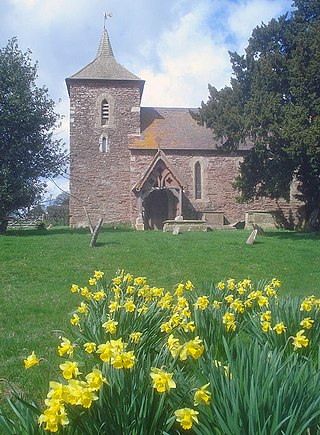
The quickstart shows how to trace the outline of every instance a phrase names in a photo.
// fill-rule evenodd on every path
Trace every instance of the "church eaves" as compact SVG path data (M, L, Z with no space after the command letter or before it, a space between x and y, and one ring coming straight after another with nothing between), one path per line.
M104 30L101 39L99 47L96 56L92 62L70 77L66 79L66 81L69 88L69 82L75 80L110 80L131 81L140 82L141 90L143 89L144 81L129 71L117 62L114 55L107 30Z

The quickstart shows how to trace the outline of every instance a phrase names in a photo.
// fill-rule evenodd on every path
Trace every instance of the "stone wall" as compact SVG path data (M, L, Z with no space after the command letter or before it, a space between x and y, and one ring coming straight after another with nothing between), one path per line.
M228 155L222 154L217 151L200 151L164 150L167 158L173 168L184 181L184 203L183 218L190 219L200 216L207 211L222 212L225 218L225 223L231 223L245 219L245 213L249 210L275 210L280 207L283 211L285 216L288 216L291 209L295 213L298 203L293 201L289 204L284 201L277 202L270 199L262 199L246 204L240 204L236 201L237 193L232 186L232 182L238 173L239 163L243 157L240 155ZM145 173L151 163L157 150L132 150L131 163L131 186L133 187ZM195 199L194 178L194 166L197 161L200 162L202 170L202 195L201 199ZM132 211L131 220L133 224L137 215L137 202L135 197L132 193Z
M104 217L104 222L123 222L130 221L131 187L130 162L130 152L128 148L128 134L136 134L140 132L140 91L139 84L122 82L83 81L77 80L70 83L70 170L71 174L70 187L70 224L78 226L87 225L87 219L84 208L86 206L93 224L97 222L100 217ZM107 125L101 125L101 102L104 98L111 102L109 121ZM107 152L101 152L101 142L103 136L107 138Z

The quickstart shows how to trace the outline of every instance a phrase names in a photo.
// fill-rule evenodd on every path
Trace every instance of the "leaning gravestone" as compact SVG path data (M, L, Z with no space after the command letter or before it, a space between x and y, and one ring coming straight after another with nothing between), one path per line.
M254 243L257 235L258 234L258 230L256 229L254 229L246 241L247 242L245 243L250 245Z

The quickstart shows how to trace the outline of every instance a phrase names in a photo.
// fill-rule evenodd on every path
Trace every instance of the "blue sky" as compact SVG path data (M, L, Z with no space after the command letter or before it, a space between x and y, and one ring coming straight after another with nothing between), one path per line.
M51 97L57 102L56 111L65 117L59 132L68 147L69 127L69 101L64 79L73 74L87 64L95 57L102 31L105 12L112 12L112 17L107 22L107 27L116 59L129 70L146 81L142 106L198 107L202 100L206 101L208 96L208 83L220 88L229 84L231 73L228 51L236 51L243 55L253 28L291 10L291 0L73 0L0 0L0 46L4 47L9 39L16 36L21 50L31 49L33 60L38 62L39 85L47 85ZM67 179L60 179L56 181L63 189L67 189ZM55 195L59 192L58 188L50 183L50 192Z

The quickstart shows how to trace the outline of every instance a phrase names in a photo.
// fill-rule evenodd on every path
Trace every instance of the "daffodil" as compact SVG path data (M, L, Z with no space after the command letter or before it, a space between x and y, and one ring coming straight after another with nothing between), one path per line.
M185 285L185 289L191 291L189 290L193 290L194 288L194 287L191 281L189 280L188 280Z
M207 307L209 303L209 301L208 296L199 296L195 304L195 308L204 311Z
M303 311L309 311L307 312L311 311L313 304L311 299L309 298L307 299L305 299L301 304L300 310Z
M74 313L72 318L70 319L70 323L73 325L78 325L80 321L80 319L78 315Z
M27 369L38 364L39 364L39 360L33 351L31 355L30 355L25 359L24 360L24 367Z
M82 314L88 314L89 309L88 306L89 305L87 305L83 302L82 301L80 305L77 309L78 312Z
M204 347L202 343L202 341L198 336L194 338L196 339L191 340L183 345L182 346L179 356L180 356L180 360L186 360L188 356L190 356L194 359L196 359L200 358L204 351Z
M66 338L62 337L62 341L60 346L58 346L58 352L60 356L64 356L62 355L66 354L70 356L73 354L74 348L75 346L71 344L70 340L69 340Z
M175 411L176 420L180 423L181 427L185 430L187 430L191 429L194 422L198 424L198 420L197 415L200 413L190 408L183 408Z
M132 299L127 299L125 303L124 302L124 307L126 310L126 312L130 312L130 313L134 312L134 311L136 307Z
M225 283L223 282L219 282L217 285L218 289L223 290L225 289Z
M67 361L64 363L59 365L59 367L62 371L62 374L65 379L70 379L80 374L80 372L78 368L78 364L75 362Z
M137 344L141 341L142 333L140 332L134 332L129 335L129 339L136 344Z
M176 388L176 384L172 378L174 374L166 372L160 369L151 367L151 373L150 375L153 381L153 386L158 392L163 393L167 391L168 391L169 393L172 388Z
M60 425L64 426L69 424L69 420L65 411L64 405L59 402L60 401L55 401L45 410L43 414L41 414L38 420L38 424L41 426L44 422L46 424L44 430L52 432L57 432Z
M88 282L90 286L92 286L96 285L97 281L96 278L90 278Z
M97 350L96 353L100 354L100 359L105 362L109 362L111 359L112 354L113 356L113 348L110 342L105 342L107 343L101 344L99 345Z
M98 279L97 280L101 279L104 275L104 272L100 271L95 271L94 274L94 278Z
M211 394L207 389L210 384L210 383L203 385L199 390L198 390L195 392L194 397L194 406L198 406L200 404L204 404L209 405L211 398Z
M267 321L263 321L265 322L261 322L262 330L263 332L267 332L271 330L271 323Z
M92 342L88 342L83 345L83 346L86 352L90 354L94 352L95 352L96 348L96 343Z
M117 329L118 322L115 321L111 319L107 320L109 321L103 323L102 326L102 327L106 329L106 331L110 333L111 334L115 334Z
M132 350L128 352L115 352L111 358L111 363L115 368L120 369L124 368L127 369L132 368L135 363L135 357Z
M88 373L86 376L86 380L88 384L89 388L90 388L95 391L101 390L100 389L101 387L103 383L104 383L108 384L107 380L103 376L101 371L95 368L92 372Z
M260 318L261 322L265 321L270 322L271 320L271 311L267 311L263 313L262 314Z
M222 303L223 302L220 302L216 300L215 301L214 299L213 304L214 309L220 309L220 307Z
M281 323L277 323L273 328L274 331L276 331L276 333L280 335L281 334L284 332L285 332L286 328L284 324L282 323L284 322L279 322Z
M307 329L310 329L311 328L313 323L314 323L314 319L313 321L309 316L308 318L304 318L300 323L300 325Z
M183 283L179 283L176 288L176 289L174 293L175 296L182 296L182 295L184 291L184 285Z
M79 286L75 284L74 283L71 287L70 291L71 289L71 293L72 291L74 293L79 291Z
M305 330L301 330L295 335L297 336L292 337L293 339L293 343L292 343L295 348L295 350L299 348L306 347L308 346L309 340L304 334Z

